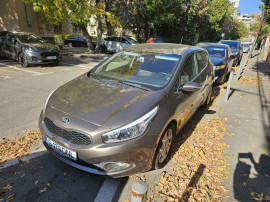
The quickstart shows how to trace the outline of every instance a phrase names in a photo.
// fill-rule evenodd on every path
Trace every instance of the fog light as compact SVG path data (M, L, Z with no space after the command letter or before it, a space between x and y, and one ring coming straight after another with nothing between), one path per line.
M103 162L95 165L107 171L111 171L109 172L122 170L133 167L135 166L128 163L120 162Z

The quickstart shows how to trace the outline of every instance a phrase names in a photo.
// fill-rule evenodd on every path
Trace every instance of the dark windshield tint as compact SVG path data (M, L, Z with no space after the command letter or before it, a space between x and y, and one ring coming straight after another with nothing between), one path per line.
M131 38L127 38L131 43L135 44L139 43L137 41Z
M45 40L38 36L33 34L15 34L16 37L23 43L45 43Z
M113 57L108 61L93 71L93 74L101 78L106 79L118 81L124 81L133 83L148 87L153 87L153 89L164 87L169 81L172 77L177 65L181 59L181 55L171 54L159 54L131 52L120 52Z
M230 46L232 48L237 49L238 47L239 42L237 41L221 41L222 44L226 44Z
M221 47L202 47L207 50L211 58L212 57L217 57L222 58L226 57L226 49Z

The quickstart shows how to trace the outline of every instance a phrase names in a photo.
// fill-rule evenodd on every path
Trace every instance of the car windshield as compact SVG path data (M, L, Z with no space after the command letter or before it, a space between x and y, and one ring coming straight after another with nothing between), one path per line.
M100 66L92 72L97 78L111 80L118 82L125 83L134 84L152 89L153 90L159 89L165 86L169 81L172 77L177 65L181 59L181 55L173 54L164 54L144 53L123 51L117 54L109 60Z
M217 57L222 58L226 57L226 49L221 47L202 47L207 50L211 58L212 57Z
M16 37L23 43L46 43L45 40L38 36L34 34L16 34Z
M226 44L230 46L232 48L237 49L238 47L238 43L240 42L234 41L221 41L222 44Z
M244 47L249 47L251 45L249 44L241 44L243 48Z
M135 44L139 43L137 41L131 38L127 37L127 38L131 43Z

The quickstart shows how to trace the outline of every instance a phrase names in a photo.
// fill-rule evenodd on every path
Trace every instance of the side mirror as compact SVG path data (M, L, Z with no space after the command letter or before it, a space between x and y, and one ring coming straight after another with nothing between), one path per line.
M201 85L200 84L195 82L190 81L186 83L185 83L183 87L181 89L182 91L191 92L198 91L201 87Z

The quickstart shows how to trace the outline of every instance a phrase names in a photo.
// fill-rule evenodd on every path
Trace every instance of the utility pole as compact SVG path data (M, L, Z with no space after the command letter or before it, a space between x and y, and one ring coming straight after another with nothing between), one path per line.
M264 3L264 8L261 19L259 27L254 41L252 46L251 51L250 57L252 58L253 57L253 53L255 46L256 43L258 39L259 35L260 34L262 25L267 11L266 12L267 9Z

